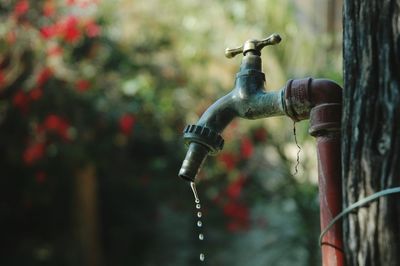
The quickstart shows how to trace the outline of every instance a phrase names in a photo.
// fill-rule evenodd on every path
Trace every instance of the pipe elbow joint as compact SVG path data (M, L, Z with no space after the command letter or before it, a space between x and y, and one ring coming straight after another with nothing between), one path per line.
M311 99L310 99L314 106L317 106L321 104L330 103L336 103L341 104L342 100L342 93L343 89L335 82L331 80L325 79L312 79L310 87L311 92L310 97L311 95Z
M309 118L311 109L317 106L328 103L341 105L342 99L342 88L334 81L326 79L320 79L306 78L304 79L296 79L288 81L284 90L284 98L283 102L285 113L295 121L301 121Z

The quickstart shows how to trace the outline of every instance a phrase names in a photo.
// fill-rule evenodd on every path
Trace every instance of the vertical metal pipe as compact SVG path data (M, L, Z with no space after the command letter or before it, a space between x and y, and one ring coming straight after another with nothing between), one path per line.
M286 114L295 121L298 121L310 118L310 134L316 138L317 144L319 183L320 211L320 218L321 230L325 229L332 219L341 212L342 206L341 179L341 140L340 133L342 88L331 80L306 78L307 79L291 80L287 83L285 90L285 106ZM321 249L323 266L341 266L345 264L343 248L343 240L341 223L337 223L326 233L322 240L322 245Z
M318 171L319 175L320 222L321 230L325 229L332 219L341 212L342 206L341 179L341 141L340 134L341 112L341 104L334 103L332 104L322 104L311 109L310 116L310 134L316 138L317 144ZM322 266L341 266L345 265L345 260L343 248L342 231L341 223L336 223L325 235L322 240L321 253L322 251Z

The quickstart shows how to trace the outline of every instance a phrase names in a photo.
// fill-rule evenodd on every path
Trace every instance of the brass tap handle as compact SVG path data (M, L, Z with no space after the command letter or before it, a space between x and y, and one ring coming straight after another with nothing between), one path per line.
M251 51L255 52L257 54L261 54L261 52L262 48L269 45L273 45L277 44L281 41L281 37L277 34L275 33L262 40L257 40L251 39L246 41L243 46L236 48L227 48L225 51L225 56L228 58L232 58L242 52L244 56L247 52Z
M243 53L243 46L241 46L237 48L226 48L225 52L225 56L228 58L232 58L241 53Z

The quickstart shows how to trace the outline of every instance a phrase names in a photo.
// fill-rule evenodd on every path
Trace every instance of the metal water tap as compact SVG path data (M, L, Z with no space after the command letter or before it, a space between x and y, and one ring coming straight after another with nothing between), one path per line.
M243 46L232 49L226 49L225 53L226 57L231 58L241 53L243 57L239 72L237 73L234 87L232 91L218 100L208 108L198 121L196 125L188 125L184 130L184 139L189 148L179 173L180 177L189 181L194 181L197 174L208 155L216 155L223 147L224 141L220 134L225 128L235 117L239 117L247 119L256 119L266 117L276 116L285 114L283 103L283 90L275 92L266 92L264 87L265 81L265 76L262 70L261 51L265 46L278 44L282 38L277 34L273 34L267 38L262 40L256 40L252 39L245 42Z
M178 176L193 183L197 174L208 155L214 155L222 149L224 142L220 134L235 117L254 119L274 116L285 115L296 121L310 119L309 133L316 138L318 163L320 208L320 221L322 230L341 212L341 143L340 139L342 88L336 83L330 80L309 78L289 80L281 90L273 92L266 92L264 87L265 76L261 69L261 49L266 46L279 43L281 39L276 33L261 41L253 40L246 41L242 47L226 50L225 54L229 59L242 52L244 56L239 71L236 76L234 89L211 105L201 117L196 125L188 125L184 131L184 138L189 147ZM344 258L342 232L340 223L336 223L321 239L322 266L344 266Z

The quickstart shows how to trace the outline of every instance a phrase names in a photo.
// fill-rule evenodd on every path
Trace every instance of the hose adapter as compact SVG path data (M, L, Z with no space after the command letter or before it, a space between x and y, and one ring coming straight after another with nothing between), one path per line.
M224 141L220 134L217 133L209 128L197 125L188 125L184 130L184 141L189 147L181 168L178 175L182 178L188 181L194 182L195 178L202 166L208 154L209 155L214 155L218 153L223 147Z
M210 155L214 155L218 153L223 148L224 142L223 137L222 139L221 135L214 131L209 128L197 125L188 125L184 130L184 137L183 137L186 144L187 145L188 145L192 142L196 142L201 144L205 146L210 150L209 153Z

